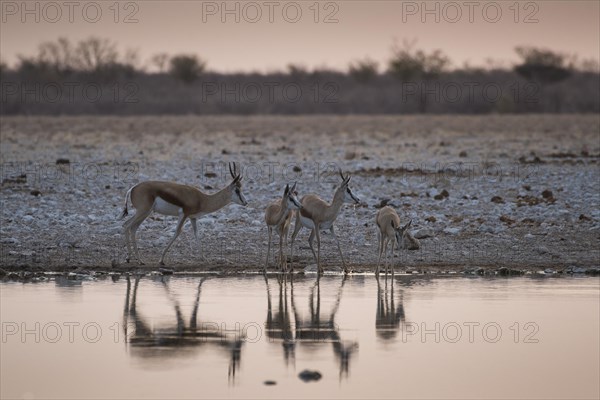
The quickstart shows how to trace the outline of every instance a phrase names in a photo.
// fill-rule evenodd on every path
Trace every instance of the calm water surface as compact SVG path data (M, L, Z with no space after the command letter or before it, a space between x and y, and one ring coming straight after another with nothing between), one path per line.
M0 283L2 332L0 396L8 398L358 398L600 398L600 281L596 278L525 278L491 279L400 277L377 281L373 276L324 276L317 285L315 277L296 277L286 281L258 276L229 278L205 277L124 278L84 282L61 279L40 283ZM305 369L320 371L322 379L305 383L297 375Z

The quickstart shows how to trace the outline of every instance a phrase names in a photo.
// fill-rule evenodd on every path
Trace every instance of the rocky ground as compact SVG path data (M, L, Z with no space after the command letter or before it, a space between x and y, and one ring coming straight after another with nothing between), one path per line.
M377 261L377 238L374 218L378 208L387 203L397 209L403 221L412 220L412 233L420 239L422 249L397 253L394 263L399 272L459 272L512 274L524 271L569 272L597 272L600 265L600 117L596 115L547 115L513 116L476 116L154 117L5 117L1 118L1 274L59 271L87 271L106 272L131 270L158 271L160 253L174 232L177 219L153 214L140 228L138 241L146 266L126 264L120 215L127 189L143 179L170 180L196 185L209 193L229 183L225 162L236 161L242 166L248 207L231 205L199 221L201 241L196 243L189 225L169 252L166 272L214 271L219 272L261 271L265 259L267 243L263 212L268 202L280 196L285 183L297 181L299 194L317 193L329 201L339 180L338 167L353 175L351 186L363 204L344 207L335 225L351 270L372 271ZM341 265L333 237L322 234L322 253L326 271L339 271ZM314 261L307 245L308 231L302 230L296 243L297 265L301 271Z

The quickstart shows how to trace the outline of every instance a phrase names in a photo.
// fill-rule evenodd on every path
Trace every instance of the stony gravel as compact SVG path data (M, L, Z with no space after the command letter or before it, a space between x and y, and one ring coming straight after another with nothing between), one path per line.
M346 257L353 271L372 270L377 260L377 236L374 218L378 207L387 204L396 208L404 222L412 219L412 233L421 241L421 250L399 252L394 261L398 271L483 271L502 268L557 271L592 270L600 265L600 119L598 115L531 116L231 117L3 117L0 123L2 167L0 249L2 270L54 271L75 270L116 271L138 269L138 265L126 264L120 215L127 189L143 179L170 180L196 185L210 193L229 182L224 162L237 161L244 167L244 190L250 206L231 205L199 221L201 243L195 242L190 224L168 254L168 271L259 271L263 266L267 244L263 212L269 201L279 197L286 182L298 181L299 194L317 193L329 201L340 179L335 170L339 167L353 175L351 186L364 204L344 207L335 225ZM146 270L157 270L160 253L175 230L176 218L153 215L141 226L138 241ZM341 265L333 237L322 234L322 252L326 271L339 271ZM307 243L308 231L302 230L296 243L297 265L302 269L313 262Z

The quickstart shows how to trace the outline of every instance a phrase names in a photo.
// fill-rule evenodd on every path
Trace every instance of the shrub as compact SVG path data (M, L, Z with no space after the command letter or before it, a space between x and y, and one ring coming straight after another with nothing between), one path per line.
M205 69L205 62L200 60L196 55L179 55L173 57L170 61L170 73L176 78L188 84L198 79Z

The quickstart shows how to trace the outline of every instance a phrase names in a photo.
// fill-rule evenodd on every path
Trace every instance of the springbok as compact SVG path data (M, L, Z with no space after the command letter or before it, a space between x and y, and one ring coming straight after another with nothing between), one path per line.
M287 259L287 254L284 254L284 244L287 248L287 241L289 228L293 214L293 210L297 210L301 208L301 204L297 198L296 183L291 188L286 184L282 199L274 201L268 205L265 211L265 219L268 229L268 247L264 272L266 272L268 266L270 251L272 235L274 228L279 236L279 256L280 268L283 273L286 269Z
M294 230L291 241L291 271L293 271L293 247L295 238L300 230L305 227L311 230L311 232L308 240L310 248L316 261L319 273L323 272L320 262L320 231L329 229L336 241L339 252L343 265L344 273L349 273L341 250L339 241L334 230L334 223L344 203L354 203L359 204L360 200L353 194L349 184L351 177L348 175L344 176L340 169L339 173L342 179L342 184L338 187L330 204L313 194L305 195L301 201L302 208L296 212L297 217ZM316 235L317 241L317 252L314 251L313 242Z
M213 194L205 194L195 187L166 181L147 181L139 183L128 190L125 199L125 206L121 218L128 215L128 199L136 210L136 214L124 223L126 241L128 252L127 263L131 256L131 240L135 255L140 265L145 264L140 260L136 239L136 233L138 228L153 211L163 215L179 217L175 234L162 253L160 264L164 265L164 259L167 252L179 235L186 220L190 219L196 240L198 240L196 220L202 216L219 210L232 202L245 206L248 204L242 192L241 175L238 171L235 163L229 163L229 170L233 181L223 189Z
M385 273L388 274L387 249L388 244L391 240L391 268L392 276L394 275L393 260L394 243L397 243L399 249L402 246L405 240L409 242L408 249L420 249L419 241L410 235L408 229L411 225L412 219L404 226L400 226L400 219L396 211L388 205L379 210L376 216L376 223L379 229L378 234L379 243L378 247L379 251L379 257L377 265L376 274L378 277L381 258L385 253Z

